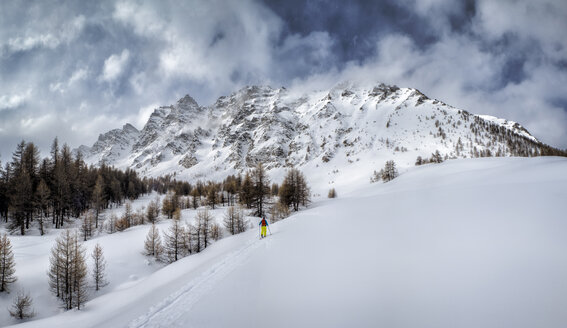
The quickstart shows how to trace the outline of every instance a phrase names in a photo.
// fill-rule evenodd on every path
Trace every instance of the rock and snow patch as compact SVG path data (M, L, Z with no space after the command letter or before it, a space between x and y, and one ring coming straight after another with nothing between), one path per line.
M337 180L353 181L361 169L359 162L374 163L356 183L367 182L373 171L382 167L387 160L395 160L401 169L413 166L417 157L428 158L437 150L447 158L463 158L493 156L533 156L539 154L542 145L522 127L516 123L483 115L473 115L427 97L415 89L377 84L362 85L352 82L343 82L328 90L307 93L282 88L276 89L266 86L250 86L218 99L212 106L200 106L188 95L174 105L156 108L141 131L125 127L102 135L93 147L81 147L87 162L95 164L104 162L122 169L130 168L145 176L175 175L177 179L201 179L222 180L228 175L240 173L262 162L272 176L281 176L288 167L293 166L302 170L315 169L323 171L314 178L312 185L325 187ZM341 170L334 179L327 178L338 166ZM323 188L316 193L327 192Z

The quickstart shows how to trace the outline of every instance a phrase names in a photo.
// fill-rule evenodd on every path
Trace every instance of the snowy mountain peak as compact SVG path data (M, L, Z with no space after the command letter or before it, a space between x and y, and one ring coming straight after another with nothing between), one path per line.
M178 107L182 107L186 108L191 107L199 107L199 106L195 100L188 94L182 98L178 100L177 105Z
M267 86L247 86L227 96L220 97L213 105L202 107L188 94L174 105L156 108L142 130L138 131L131 125L102 134L92 148L82 147L86 159L92 163L104 162L118 166L134 168L144 175L176 174L183 177L215 179L250 168L261 162L276 176L289 166L317 170L320 179L332 184L348 178L367 181L373 169L379 169L386 160L395 159L400 167L413 166L417 157L428 158L437 151L445 158L497 156L534 156L542 154L550 148L542 144L518 123L483 115L474 115L427 97L418 90L379 83L362 83L348 81L339 83L330 89L305 93Z
M128 123L124 125L122 129L124 132L125 133L139 133L139 129L138 131L134 126L129 123Z

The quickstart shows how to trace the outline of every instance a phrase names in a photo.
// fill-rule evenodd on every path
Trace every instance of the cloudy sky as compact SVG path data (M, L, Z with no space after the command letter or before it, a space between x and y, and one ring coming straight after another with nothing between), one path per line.
M201 105L209 105L221 95L226 95L247 84L268 84L276 87L327 88L343 80L364 80L417 88L429 96L474 113L494 115L519 122L543 142L567 149L567 2L563 0L469 0L298 1L294 0L254 1L203 1L55 1L1 0L0 8L0 160L7 162L19 140L34 141L46 154L55 135L72 147L94 143L99 134L129 122L141 129L155 106L171 104L189 92Z

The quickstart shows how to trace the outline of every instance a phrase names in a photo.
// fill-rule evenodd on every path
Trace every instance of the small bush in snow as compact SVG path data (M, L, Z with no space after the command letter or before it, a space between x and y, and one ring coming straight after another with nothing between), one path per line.
M394 179L399 175L394 160L389 160L391 161L387 161L384 168L384 169L380 171L382 172L381 177L384 182L388 182Z
M335 188L331 188L328 193L328 198L336 198L337 196L337 194Z
M35 313L32 308L33 302L31 296L23 291L19 291L17 295L12 304L12 307L8 310L11 316L17 319L22 320L27 318L31 318L35 316Z
M220 225L216 223L213 223L211 226L211 238L216 241L222 238L222 231Z

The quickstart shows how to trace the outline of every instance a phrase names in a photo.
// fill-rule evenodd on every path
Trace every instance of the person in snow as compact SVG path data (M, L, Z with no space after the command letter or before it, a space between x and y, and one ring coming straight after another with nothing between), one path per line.
M261 238L267 237L266 236L267 228L269 225L267 220L264 216L260 222L259 225L261 228Z

